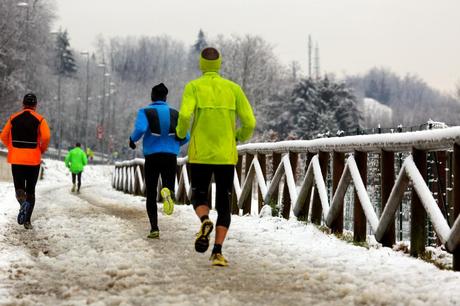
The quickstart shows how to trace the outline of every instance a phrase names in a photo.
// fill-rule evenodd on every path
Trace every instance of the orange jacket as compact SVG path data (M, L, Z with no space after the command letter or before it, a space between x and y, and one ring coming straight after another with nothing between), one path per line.
M41 154L47 150L50 139L50 131L47 122L42 116L31 109L23 109L23 110L14 114L9 118L0 135L1 140L8 149L8 154L7 159L10 164L27 165L35 166L41 164Z

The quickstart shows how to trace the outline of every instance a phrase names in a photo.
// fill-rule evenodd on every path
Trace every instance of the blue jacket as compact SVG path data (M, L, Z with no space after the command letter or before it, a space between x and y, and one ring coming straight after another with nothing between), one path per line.
M179 152L180 146L188 142L190 138L189 133L183 141L177 141L175 137L175 130L177 125L178 111L169 107L167 103L163 101L157 101L152 103L148 106L139 110L137 116L133 132L130 137L135 142L139 140L143 135L143 150L144 156L156 153L169 153L177 155Z

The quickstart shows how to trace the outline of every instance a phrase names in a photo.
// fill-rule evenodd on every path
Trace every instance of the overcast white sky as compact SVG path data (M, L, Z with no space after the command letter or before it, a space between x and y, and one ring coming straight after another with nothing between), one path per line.
M373 66L386 67L400 74L417 74L433 87L446 91L452 91L460 78L460 0L213 0L56 0L58 7L57 29L60 25L69 31L72 46L78 50L93 49L95 38L99 33L105 36L146 35L160 35L165 34L191 45L195 41L200 27L209 38L217 35L250 34L259 35L275 46L276 55L286 64L294 60L299 61L304 71L307 71L307 41L309 33L320 44L321 72L334 73L340 76L344 74L363 73Z

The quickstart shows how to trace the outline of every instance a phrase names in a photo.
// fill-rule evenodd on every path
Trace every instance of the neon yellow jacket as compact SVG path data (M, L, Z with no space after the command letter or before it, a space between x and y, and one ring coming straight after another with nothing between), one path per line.
M188 150L188 158L190 163L214 164L236 164L238 159L236 141L244 141L250 138L255 127L256 121L251 106L242 89L235 83L222 77L215 71L210 70L204 73L200 78L190 81L185 87L176 130L178 137L185 138L188 129L193 115L193 121L191 131L191 138ZM239 117L241 128L236 129L236 117Z

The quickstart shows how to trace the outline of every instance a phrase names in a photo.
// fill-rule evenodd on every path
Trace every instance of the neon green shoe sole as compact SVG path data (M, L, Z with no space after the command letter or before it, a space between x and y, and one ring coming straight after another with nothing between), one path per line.
M158 239L160 238L160 234L159 231L151 231L147 237L147 238L152 239Z
M171 193L169 189L165 187L161 189L160 193L163 200L163 210L165 214L169 215L173 214L174 208L174 201L171 196Z

